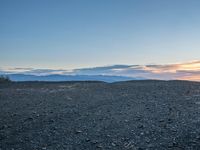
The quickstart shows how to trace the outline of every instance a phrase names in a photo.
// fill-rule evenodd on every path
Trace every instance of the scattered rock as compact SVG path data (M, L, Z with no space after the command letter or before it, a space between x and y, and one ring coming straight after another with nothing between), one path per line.
M108 134L105 136L110 137L112 136Z
M16 115L18 114L15 113L11 114L11 117L18 116Z
M8 128L8 125L4 125L0 127L0 130L4 130L4 129Z
M164 119L160 119L159 122L165 122L165 120Z
M112 142L111 145L115 147L116 145L116 144Z
M94 144L97 144L98 142L99 141L95 140L90 143Z
M150 139L149 138L145 138L146 143L150 143Z
M111 149L120 150L122 149L129 150L180 149L197 149L200 145L200 129L198 128L200 124L200 117L199 106L194 103L200 101L200 97L194 96L191 94L199 95L200 91L200 84L180 81L132 81L130 82L114 83L110 84L106 83L82 82L72 90L64 87L62 91L57 88L61 83L14 83L5 87L0 84L0 104L1 108L0 119L0 150L4 148L11 150L28 147L33 150L40 149L44 150L53 149ZM185 94L186 90L190 90L190 100L186 99ZM68 86L75 83L63 83L61 84ZM72 101L65 97L73 97ZM24 90L19 91L15 91L20 88ZM47 142L47 146L43 144ZM49 91L55 91L52 93Z
M96 148L103 148L103 146L101 145L97 145Z
M128 120L124 120L124 122L128 123L130 121Z
M83 132L80 130L76 130L75 133L78 134Z
M144 129L144 125L139 125L138 128L142 129L143 127Z
M29 121L31 121L35 118L31 117L29 117L25 119L24 122Z
M86 142L89 142L91 140L88 138L86 138Z
M144 135L144 132L141 132L140 135Z
M169 124L173 122L171 118L169 118L168 121Z

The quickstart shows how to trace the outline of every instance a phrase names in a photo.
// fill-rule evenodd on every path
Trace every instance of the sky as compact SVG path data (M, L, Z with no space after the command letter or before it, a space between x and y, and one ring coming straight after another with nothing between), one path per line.
M88 68L99 66L109 66L121 64L124 65L165 65L170 64L185 63L193 61L200 60L200 8L200 0L118 0L16 0L0 0L0 68L8 69L11 68L34 68L38 69L42 68L51 69L63 69Z

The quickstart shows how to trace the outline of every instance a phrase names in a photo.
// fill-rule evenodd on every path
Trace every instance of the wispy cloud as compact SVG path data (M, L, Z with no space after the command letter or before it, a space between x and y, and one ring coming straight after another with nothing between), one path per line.
M157 65L118 65L108 66L89 68L76 69L72 70L58 69L43 69L23 68L14 68L4 69L0 68L0 74L18 73L25 74L41 75L56 74L77 75L109 75L120 76L135 77L139 77L148 79L152 79L173 80L177 79L186 80L191 80L200 81L200 61L192 61L190 62L173 64Z

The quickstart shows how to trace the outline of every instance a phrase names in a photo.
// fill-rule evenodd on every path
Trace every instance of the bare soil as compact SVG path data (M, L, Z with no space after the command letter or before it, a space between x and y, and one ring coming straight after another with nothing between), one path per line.
M0 84L0 150L92 150L97 149L110 150L164 150L168 149L175 150L196 150L200 149L200 83L181 81L130 81L128 82L109 83L97 82L59 82L61 83L36 82L4 83Z

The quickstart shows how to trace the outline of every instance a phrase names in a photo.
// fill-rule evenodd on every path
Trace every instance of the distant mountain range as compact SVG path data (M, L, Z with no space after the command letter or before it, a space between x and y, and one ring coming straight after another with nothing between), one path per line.
M166 80L183 80L200 81L200 59L195 61L187 62L183 63L171 64L162 64L134 65L117 65L103 66L95 67L67 69L57 68L58 69L44 68L16 68L9 67L7 68L2 68L0 65L0 75L9 75L12 80L17 81L72 81L77 80L75 81L92 80L111 82L120 81L149 79Z
M8 77L13 81L55 81L53 82L60 81L96 81L113 82L121 81L136 80L141 80L145 78L135 78L131 77L117 76L113 76L95 75L60 75L56 74L50 75L39 76L35 75L17 74L7 74Z

